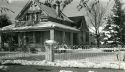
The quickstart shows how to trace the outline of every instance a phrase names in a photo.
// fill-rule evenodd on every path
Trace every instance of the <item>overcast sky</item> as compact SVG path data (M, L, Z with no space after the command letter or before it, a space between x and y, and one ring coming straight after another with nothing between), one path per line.
M15 11L15 13L13 17L12 15L12 18L21 10L27 2L29 0L9 0L9 4L10 3L8 6L4 1L4 3L0 0L0 5L3 6L7 5L8 9L9 8L14 11ZM68 16L74 16L83 15L83 13L82 12L77 10L77 8L76 8L79 3L80 0L75 0L64 9L64 13Z
M28 1L30 0L8 0L9 2L9 4L7 4L4 0L4 2L1 0L0 1L0 7L3 6L5 6L14 11L16 13L9 13L11 12L7 13L11 20L15 20L14 19L21 10L25 5L27 2ZM73 2L66 7L63 12L66 16L70 17L75 16L84 16L82 15L86 16L85 11L83 8L81 11L78 11L77 7L80 2L80 0L73 0ZM102 0L104 3L102 4L106 4L106 2L109 0ZM123 0L123 4L125 1L125 0ZM43 1L44 0L42 0L42 1ZM112 7L112 4L111 5ZM89 22L89 21L88 20L88 22Z
M9 8L15 12L15 14L11 13L8 13L8 15L12 18L10 19L14 19L16 15L17 15L27 2L29 0L8 0L10 4L9 5L5 2L4 2L1 0L0 1L0 6L5 6ZM78 5L80 1L81 0L73 0L73 2L66 7L63 12L64 13L69 17L74 16L78 16L85 15L84 10L78 11L78 9L76 8ZM105 2L108 0L101 0ZM45 0L40 0L43 1Z

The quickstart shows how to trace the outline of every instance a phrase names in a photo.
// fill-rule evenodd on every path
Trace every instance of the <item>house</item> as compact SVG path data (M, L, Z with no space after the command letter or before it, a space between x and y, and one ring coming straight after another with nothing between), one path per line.
M88 27L86 23L85 17L83 16L75 16L73 17L69 17L73 22L74 20L75 26L76 28L80 30L80 31L77 37L79 38L75 39L78 41L74 41L80 44L88 45L89 43L89 31Z
M89 38L88 34L89 36L88 31L89 31L87 26L85 20L84 16L75 17L71 17L69 18L64 14L61 12L58 4L54 7L50 7L42 3L37 0L30 0L24 7L21 11L16 17L15 19L15 23L11 25L4 27L0 30L2 34L6 33L10 33L15 35L14 37L19 48L26 46L27 47L32 47L39 48L43 47L45 41L48 40L53 40L57 41L60 45L63 44L71 45L88 44L89 42Z

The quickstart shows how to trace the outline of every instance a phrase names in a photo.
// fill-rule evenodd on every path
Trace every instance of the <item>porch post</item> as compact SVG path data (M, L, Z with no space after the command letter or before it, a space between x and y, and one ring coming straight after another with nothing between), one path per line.
M70 36L71 45L73 45L73 31L72 33L71 31Z
M63 32L63 38L62 36L63 40L63 44L65 41L65 32L63 30L62 34Z
M51 29L50 32L50 40L54 40L54 29Z
M18 33L18 45L20 48L21 44L20 41L21 43L20 33Z
M46 49L45 60L53 62L54 60L54 49L53 51L54 47L54 42L55 44L54 37L54 29L51 29L50 32L50 40L46 40L44 43L45 49Z
M24 33L24 46L26 46L26 33Z

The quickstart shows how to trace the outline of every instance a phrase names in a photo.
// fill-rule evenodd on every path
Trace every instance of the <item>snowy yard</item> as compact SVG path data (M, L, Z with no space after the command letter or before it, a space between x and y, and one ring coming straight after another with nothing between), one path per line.
M44 66L23 66L15 65L11 65L7 68L7 72L124 72L124 70L108 69L99 69L85 68L70 68L62 67L58 67Z
M99 60L99 61L108 60L117 60L115 59L116 57L115 52L102 52L95 50L97 51L93 50L94 51L86 50L74 50L71 52L59 53L55 53L55 60L87 60L88 59L90 61L95 61ZM25 60L29 60L32 61L30 60L40 61L45 60L45 52L38 53L36 54L22 53L2 53L4 52L0 53L1 56L0 59L12 59L17 60L18 59ZM100 60L101 58L103 60Z
M8 65L10 66L6 65L8 66L8 70L11 70L8 72L16 72L17 70L21 72L29 71L30 72L40 72L38 71L47 72L60 72L61 70L64 71L62 70L67 70L75 72L89 72L89 70L91 70L97 72L125 72L122 70L114 70L117 69L125 69L124 62L118 62L116 58L116 52L102 52L98 51L82 50L75 50L71 52L61 53L56 53L55 56L55 62L49 62L45 61L45 53L31 54L27 54L21 55L23 54L18 54L18 53L16 54L9 53L9 55L12 55L14 58L12 58L9 60L9 57L5 62L4 60L3 64L22 64L20 65ZM102 69L102 68L106 68L106 69ZM1 54L5 55L2 53L1 53ZM112 69L107 69L109 68L110 68ZM15 54L15 57L14 56L14 54ZM19 56L21 57L18 57Z

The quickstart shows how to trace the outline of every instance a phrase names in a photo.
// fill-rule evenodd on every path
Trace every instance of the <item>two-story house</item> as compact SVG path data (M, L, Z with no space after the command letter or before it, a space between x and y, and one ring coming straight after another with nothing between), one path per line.
M16 17L15 20L16 20L14 24L4 27L1 30L2 33L10 33L15 34L15 37L17 41L18 47L29 46L29 47L31 46L36 48L40 48L43 47L45 41L48 40L54 40L58 42L59 44L63 44L64 43L68 45L88 44L89 40L88 31L89 31L86 25L86 23L84 17L85 16L77 17L71 17L69 18L64 14L60 11L59 6L59 5L54 6L56 7L50 7L38 1L34 0L30 0L24 7L21 11Z

